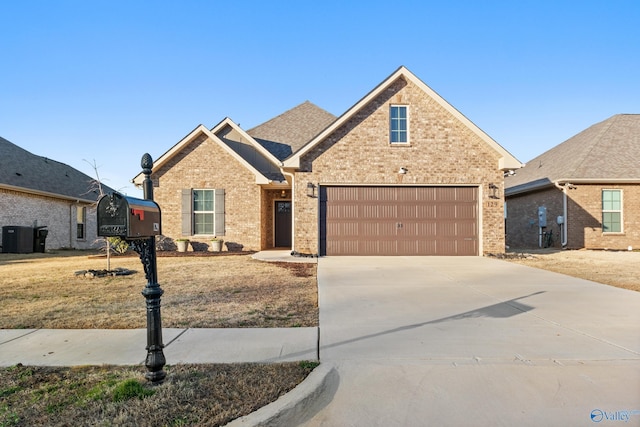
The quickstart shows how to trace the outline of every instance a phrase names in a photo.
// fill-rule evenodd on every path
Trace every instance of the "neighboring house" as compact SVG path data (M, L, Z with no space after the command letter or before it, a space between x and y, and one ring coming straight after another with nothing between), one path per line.
M592 126L527 163L526 167L505 179L507 244L514 248L531 248L548 245L546 239L539 237L553 233L552 247L602 249L624 249L640 247L640 114L619 114ZM546 227L541 227L538 216L539 208L546 217Z
M69 166L51 159L35 155L0 137L0 226L47 227L48 234L45 239L46 249L68 248L85 249L95 245L96 231L95 204L99 194L92 178ZM114 191L109 188L102 186L105 192Z
M200 125L154 162L152 175L155 199L162 209L163 233L172 238L188 237L192 241L206 242L215 235L224 239L229 249L262 250L281 247L303 254L324 255L479 255L489 252L504 252L503 189L504 173L522 166L514 157L404 67L400 68L338 118L310 103L306 102L247 132L227 117L210 130ZM144 177L140 174L132 181L139 185Z

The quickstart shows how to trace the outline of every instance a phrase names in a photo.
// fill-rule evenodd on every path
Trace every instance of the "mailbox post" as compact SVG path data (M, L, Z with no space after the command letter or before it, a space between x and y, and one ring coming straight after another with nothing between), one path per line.
M160 208L153 200L153 185L150 177L153 162L151 156L147 153L142 158L141 164L145 178L143 183L144 195L144 200L125 196L118 193L114 193L103 196L98 203L98 236L118 236L128 241L139 255L144 268L147 283L142 293L146 300L147 316L147 356L145 362L147 368L146 379L154 383L161 383L167 375L163 369L166 361L163 351L164 346L162 338L161 313L161 298L163 291L158 283L156 257L155 236L161 234L161 225Z

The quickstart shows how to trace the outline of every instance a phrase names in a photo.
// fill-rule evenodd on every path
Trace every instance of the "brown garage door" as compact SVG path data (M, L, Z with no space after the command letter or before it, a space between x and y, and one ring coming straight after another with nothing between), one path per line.
M478 187L353 187L321 186L320 191L320 254L325 255L478 255Z

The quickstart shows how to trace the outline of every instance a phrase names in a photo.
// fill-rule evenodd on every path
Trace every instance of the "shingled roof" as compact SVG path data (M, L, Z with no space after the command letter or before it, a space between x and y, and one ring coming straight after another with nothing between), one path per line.
M281 114L270 120L247 131L249 135L281 161L288 157L299 149L333 122L337 117L308 101L301 104Z
M559 181L568 182L572 180L576 182L584 181L603 182L611 181L629 182L640 181L640 114L618 114L592 126L528 162L525 167L517 171L515 176L511 176L505 179L506 195L533 190L547 186Z
M99 196L98 192L92 188L92 178L85 174L67 165L45 157L35 155L0 137L0 187L21 190L32 193L49 195L55 197L93 202L97 200ZM114 191L107 186L103 186L104 193Z

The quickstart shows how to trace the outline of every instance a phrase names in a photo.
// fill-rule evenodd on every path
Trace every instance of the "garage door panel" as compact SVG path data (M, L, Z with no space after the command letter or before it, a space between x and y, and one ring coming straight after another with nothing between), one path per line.
M449 202L458 200L457 199L457 188L453 187L437 187L436 194L436 200L441 201L449 201Z
M432 239L430 240L418 240L417 243L417 248L418 254L423 255L437 255L436 240Z
M477 211L476 204L458 204L456 207L456 219L476 219L476 215Z
M457 235L464 238L465 237L471 237L475 238L476 235L477 237L477 227L475 222L459 222L457 225Z
M461 201L466 200L473 201L477 201L477 196L478 192L476 187L457 187L456 190L456 198Z
M360 224L357 222L343 222L341 223L337 222L327 223L327 235L334 236L341 236L346 239L350 236L358 236Z
M457 241L457 251L461 253L467 254L471 254L475 252L477 244L477 241L474 239L463 239Z
M321 187L321 253L329 255L477 255L478 249L478 214L477 188L473 187Z
M414 239L410 240L399 240L397 244L397 255L418 255L418 242Z
M397 229L395 223L386 222L384 223L378 223L378 237L382 239L390 239L395 240L397 233Z
M437 204L436 207L436 217L440 220L454 218L456 218L456 205L448 204Z
M423 220L428 219L435 219L437 216L437 207L434 205L420 204L416 206L416 217Z
M418 239L430 237L435 237L437 232L437 223L434 221L424 221L416 224L416 236Z

